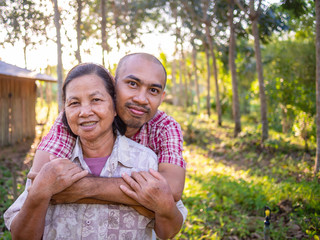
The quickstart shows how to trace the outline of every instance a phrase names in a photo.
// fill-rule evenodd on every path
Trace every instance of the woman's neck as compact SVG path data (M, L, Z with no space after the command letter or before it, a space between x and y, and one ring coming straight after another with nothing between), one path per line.
M81 147L82 147L83 155L86 158L95 158L104 157L110 155L112 151L116 137L112 132L111 134L107 134L100 137L94 140L87 140L80 137Z

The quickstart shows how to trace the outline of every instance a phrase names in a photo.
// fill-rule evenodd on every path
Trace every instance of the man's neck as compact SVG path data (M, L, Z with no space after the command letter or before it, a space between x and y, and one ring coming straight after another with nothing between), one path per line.
M141 128L133 128L127 127L125 134L126 137L130 138L134 136L140 129Z

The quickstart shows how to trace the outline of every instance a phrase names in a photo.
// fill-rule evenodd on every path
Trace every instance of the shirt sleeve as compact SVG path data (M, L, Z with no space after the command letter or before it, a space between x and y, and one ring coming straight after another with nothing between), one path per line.
M71 135L62 121L62 115L63 113L61 112L51 128L48 134L43 138L38 146L37 150L41 150L62 158L70 158L75 144L76 138Z
M169 124L165 124L163 129L161 129L161 136L159 142L160 146L158 154L158 162L161 163L168 163L178 165L183 168L185 169L186 167L186 163L184 159L182 154L183 150L183 138L181 129L180 125L176 122L172 120L171 120Z
M178 209L182 215L183 219L183 223L184 223L187 217L188 212L187 208L186 208L181 200L179 200L176 204L176 205Z

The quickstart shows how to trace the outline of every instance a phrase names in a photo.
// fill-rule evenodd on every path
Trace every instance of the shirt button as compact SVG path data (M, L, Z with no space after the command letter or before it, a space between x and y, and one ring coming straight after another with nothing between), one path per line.
M90 225L91 221L89 220L87 220L86 223L88 225Z

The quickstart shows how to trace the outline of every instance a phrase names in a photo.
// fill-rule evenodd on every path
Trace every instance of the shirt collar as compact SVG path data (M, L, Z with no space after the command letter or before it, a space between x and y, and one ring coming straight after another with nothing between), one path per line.
M132 168L135 167L135 159L131 157L130 156L130 146L128 142L129 141L130 141L128 138L117 133L117 137L111 154L106 164L110 166L117 166L119 161L122 165ZM73 162L78 163L82 166L81 167L90 171L90 170L85 161L84 160L81 144L80 139L81 138L77 137L75 146L72 153L70 160Z
M128 144L129 139L123 135L122 137L119 133L118 135L111 155L109 159L111 158L114 153L116 155L114 156L117 160L119 162L124 166L133 168L135 165L135 159L131 157L130 156L130 151L131 151L129 143Z

